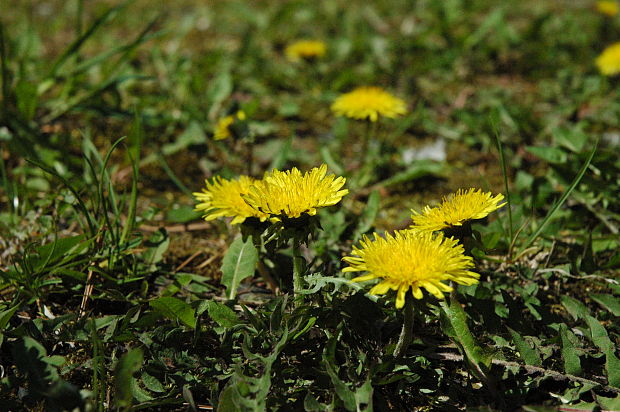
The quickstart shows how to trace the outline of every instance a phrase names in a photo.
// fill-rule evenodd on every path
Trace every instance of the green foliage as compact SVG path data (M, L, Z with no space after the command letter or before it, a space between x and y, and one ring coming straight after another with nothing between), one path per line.
M133 375L140 370L143 360L143 352L139 349L132 349L122 356L119 360L114 372L115 403L118 408L124 410L128 410L133 403L133 399L139 396L136 390L136 384Z
M620 313L620 162L619 158L620 88L616 78L600 76L593 62L597 54L620 35L619 20L597 14L591 4L483 1L343 2L188 2L184 6L135 0L108 7L96 2L28 2L8 0L0 18L0 346L3 356L0 390L0 410L197 410L211 408L223 411L290 410L322 411L479 410L620 409L619 317ZM506 195L509 206L472 225L471 251L481 283L457 289L446 304L428 296L415 302L413 338L402 358L393 355L404 315L394 308L394 295L369 296L370 282L352 284L341 259L363 235L409 226L410 210L437 204L447 193L471 186ZM208 177L260 176L274 168L311 168L323 162L346 179L350 192L340 204L299 222L250 222L241 230L222 219L203 222L191 196ZM334 117L328 108L338 94L362 85L379 85L407 101L408 114L372 124ZM288 62L282 49L299 37L325 40L328 55L315 61ZM211 137L219 119L240 109L248 116L232 138L217 142ZM303 275L303 303L293 304L291 275L294 267ZM291 256L291 239L304 243Z
M58 373L58 367L65 363L65 359L60 356L48 356L45 348L33 338L26 336L14 344L11 352L20 375L25 380L21 383L27 385L27 398L26 402L31 403L43 399L48 410L57 411L82 407L84 402L77 387L61 379Z
M244 241L241 237L236 239L230 246L222 262L222 283L226 286L228 299L234 299L237 293L238 286L246 278L253 275L258 259L258 253L250 236Z
M189 327L194 328L196 323L195 310L188 304L174 297L161 297L149 302L149 305L164 316L172 320L179 321Z

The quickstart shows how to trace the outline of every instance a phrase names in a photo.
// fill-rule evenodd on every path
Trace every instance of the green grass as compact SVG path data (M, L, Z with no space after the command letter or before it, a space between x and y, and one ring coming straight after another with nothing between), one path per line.
M620 18L601 17L588 2L416 1L175 2L123 1L7 2L0 18L0 355L0 410L219 410L395 411L410 410L556 410L560 405L578 410L620 410L619 340L620 292L620 159L620 83L598 73L593 61L603 48L620 38ZM365 234L407 227L412 213L458 189L473 187L507 195L511 204L472 226L471 252L481 277L479 285L458 288L458 295L443 303L429 295L415 304L413 340L402 356L393 356L405 314L394 308L393 294L378 298L367 294L368 286L349 283L341 260ZM248 227L241 229L222 219L205 222L194 210L193 196L210 177L261 176L272 168L308 170L323 163L347 180L348 193L338 205L319 211L315 235L301 248L292 245L306 232ZM374 131L361 122L334 117L329 106L338 95L361 85L379 85L408 102L407 116L380 121ZM289 63L284 56L285 45L299 38L318 38L327 42L327 56L313 63ZM216 141L211 137L218 119L239 109L248 114L231 139ZM445 142L445 160L415 158L426 145ZM293 270L304 275L300 293L293 297Z

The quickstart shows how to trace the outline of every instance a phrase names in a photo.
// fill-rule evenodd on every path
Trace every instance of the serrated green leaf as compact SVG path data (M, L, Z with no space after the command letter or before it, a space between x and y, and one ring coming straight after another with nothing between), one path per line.
M542 362L540 354L526 342L522 336L517 332L510 328L508 328L514 342L517 350L522 358L526 364L536 366L542 366Z
M207 310L210 318L214 320L220 326L227 328L229 328L241 323L240 319L239 319L234 311L228 307L222 304L212 301L208 301L207 306Z
M607 373L608 384L616 388L620 388L620 359L617 358L615 354L613 345L608 348L609 349L605 352L606 360L605 366Z
M345 408L350 411L357 411L356 404L355 393L340 379L332 364L327 361L324 361L325 369L331 380L334 390L343 403Z
M598 320L588 314L585 319L587 323L590 330L590 336L594 344L604 353L608 351L613 345L604 326L600 324Z
M147 391L146 391L140 387L138 382L137 379L132 377L130 383L131 381L131 390L133 398L137 400L139 402L146 402L154 399L153 398Z
M114 376L115 400L117 407L125 408L132 405L134 396L132 382L134 379L133 374L139 370L143 361L143 353L141 349L136 348L130 350L124 355L121 357L116 366Z
M188 304L174 297L161 297L149 302L149 305L154 309L171 320L180 321L187 326L193 329L196 325L195 310Z
M590 335L593 342L605 355L606 359L605 367L607 372L609 386L620 387L620 361L615 354L615 346L611 340L605 328L598 320L593 317L588 315L586 321L590 330Z
M160 393L165 392L165 390L162 384L158 379L151 375L145 372L143 372L141 376L142 381L145 387L149 390L153 392Z
M561 297L561 303L575 320L584 319L588 316L589 312L586 306L581 302L571 297L565 295Z
M572 341L577 339L572 332L568 330L567 326L564 324L560 324L561 352L564 363L564 368L567 373L573 375L580 375L582 371L579 357L576 352L576 349Z
M460 304L454 298L449 305L444 302L441 303L442 317L442 328L446 334L452 338L458 344L462 347L464 354L470 361L476 365L483 365L488 367L492 359L488 354L484 353L483 349L477 344L467 324L467 316Z
M258 252L253 244L252 237L248 237L245 243L240 236L231 244L223 259L221 270L223 275L222 278L222 283L226 286L228 299L234 299L236 295L238 287L243 279L253 276L258 259Z
M620 316L620 299L612 295L608 294L594 294L590 296L594 301L598 303L604 308L615 316Z

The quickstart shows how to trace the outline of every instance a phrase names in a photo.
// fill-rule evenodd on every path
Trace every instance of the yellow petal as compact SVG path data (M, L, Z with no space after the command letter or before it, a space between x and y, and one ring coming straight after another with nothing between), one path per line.
M361 276L355 278L350 281L352 282L362 282L374 279L376 278L376 276L372 274L369 274ZM344 272L350 268L346 268L342 271Z
M423 294L420 288L416 286L412 286L412 293L415 299L422 299L423 295Z
M369 292L369 294L374 295L382 295L386 293L389 289L393 287L391 283L383 281L374 286Z
M438 299L444 299L444 295L443 294L433 283L429 282L425 282L421 284L427 291L433 295Z
M395 305L397 309L401 309L404 305L405 303L406 291L407 291L409 287L405 285L401 285L397 292L397 293Z

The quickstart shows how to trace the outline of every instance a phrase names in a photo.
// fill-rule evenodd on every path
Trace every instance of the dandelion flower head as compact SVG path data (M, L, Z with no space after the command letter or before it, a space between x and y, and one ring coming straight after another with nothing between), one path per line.
M265 214L269 214L273 217L284 216L290 218L298 218L304 213L312 216L316 214L318 208L334 205L338 203L345 194L349 193L347 189L340 190L347 180L343 177L337 177L333 174L327 175L327 165L323 165L303 174L296 168L286 171L275 170L266 174L262 180L256 181L244 199L251 207Z
M298 40L287 46L285 50L285 55L289 61L296 62L304 59L308 60L323 57L326 52L326 45L324 42L317 40Z
M466 190L460 189L456 192L442 199L442 203L438 206L433 208L426 206L421 213L412 210L413 213L411 217L413 221L411 228L415 230L432 232L455 226L460 226L469 220L482 219L492 212L504 206L505 203L498 204L505 198L501 193L493 197L492 192L484 193L479 189L471 189Z
M214 134L214 140L222 140L231 137L232 135L230 128L236 120L242 121L246 119L245 111L239 110L236 114L232 115L228 115L219 119L215 127Z
M407 110L405 102L382 89L378 87L370 87L364 86L344 94L338 97L331 106L332 111L337 115L362 120L368 119L373 122L377 121L379 117L393 118L405 114Z
M387 234L384 238L375 233L372 240L365 235L361 241L361 247L354 247L351 255L342 259L351 266L345 268L342 272L351 272L364 271L369 273L352 279L353 282L360 282L376 279L382 280L368 291L373 295L382 295L391 290L396 291L395 308L402 308L405 302L406 294L410 289L414 298L419 299L423 297L422 288L438 299L444 299L444 292L451 292L452 288L444 282L451 281L464 285L471 285L478 282L479 274L468 270L474 267L472 258L464 254L463 246L454 239L445 237L441 234L423 233L410 230L400 230L393 235Z
M611 0L602 0L596 2L596 7L597 11L609 17L613 17L617 15L620 11L620 7L617 1Z
M605 49L596 59L595 63L599 70L603 75L610 76L620 73L620 41L610 46Z
M240 176L239 180L227 180L220 177L215 177L212 183L206 181L206 187L200 192L193 193L198 202L195 210L203 212L204 219L208 221L221 217L233 217L232 224L244 223L245 219L253 217L264 220L269 216L257 210L248 205L242 197L249 193L251 186L256 182L253 178L246 176Z

